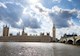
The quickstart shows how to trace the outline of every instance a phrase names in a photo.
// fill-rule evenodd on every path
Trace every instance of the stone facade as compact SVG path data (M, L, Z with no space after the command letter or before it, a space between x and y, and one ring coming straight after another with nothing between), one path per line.
M0 40L1 42L5 41L3 42L51 42L51 37L49 36L11 36L13 37L9 36L7 37L1 37Z
M67 35L65 33L63 37L61 37L60 42L64 43L73 44L79 44L80 46L80 36L76 35L78 34Z
M15 35L14 37L11 33L9 36L9 27L5 26L7 27L3 27L3 36L0 37L0 42L48 42L55 41L55 35L54 37L55 33L55 27L52 28L53 33L54 33L52 38L48 32L45 36L44 33L41 33L40 36L35 35L37 36L28 36L27 33L24 32L24 28L23 27L22 34L21 36L20 33L17 33L16 37Z

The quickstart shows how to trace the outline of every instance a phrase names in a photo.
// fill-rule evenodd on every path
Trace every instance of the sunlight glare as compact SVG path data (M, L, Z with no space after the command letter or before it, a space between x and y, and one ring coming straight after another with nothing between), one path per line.
M38 3L40 0L29 0L28 2L32 4Z

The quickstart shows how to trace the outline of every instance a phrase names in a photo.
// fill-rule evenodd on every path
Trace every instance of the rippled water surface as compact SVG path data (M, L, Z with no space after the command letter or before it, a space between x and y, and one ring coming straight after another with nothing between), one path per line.
M46 43L32 42L0 42L0 56L80 56L80 46L71 45L59 43Z
M0 42L0 56L53 56L54 54L53 48L53 44L51 43L40 43L32 42L34 43L30 42Z

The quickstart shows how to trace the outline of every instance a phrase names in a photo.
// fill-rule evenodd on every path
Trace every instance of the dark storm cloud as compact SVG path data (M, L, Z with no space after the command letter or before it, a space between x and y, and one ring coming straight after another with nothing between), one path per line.
M70 12L72 11L70 10L62 10L56 13L55 11L55 13L53 12L49 13L50 18L54 21L52 22L55 23L58 28L66 27L70 26L69 25L68 21L71 20L71 19L75 14L77 18L77 12L75 11Z
M1 5L0 5L0 20L3 21L5 24L8 24L11 25L12 27L14 27L14 28L22 28L23 26L22 25L17 25L17 22L19 22L20 19L22 19L23 23L25 27L30 27L30 28L39 28L40 27L39 22L36 19L32 19L31 22L29 18L28 19L23 20L24 18L21 18L23 14L22 14L23 13L23 9L24 9L21 5L20 3L13 3L13 2L1 3ZM3 6L3 5L5 5ZM5 6L5 7L4 6ZM27 16L26 16L27 17Z

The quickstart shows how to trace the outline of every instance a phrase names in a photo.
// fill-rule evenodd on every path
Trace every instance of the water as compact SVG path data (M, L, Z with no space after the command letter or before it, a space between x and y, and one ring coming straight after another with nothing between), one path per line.
M80 46L68 45L69 44L55 43L46 43L32 42L0 42L0 56L80 56Z
M0 56L54 56L53 45L52 43L39 43L33 42L35 43L27 42L1 42L0 45Z

